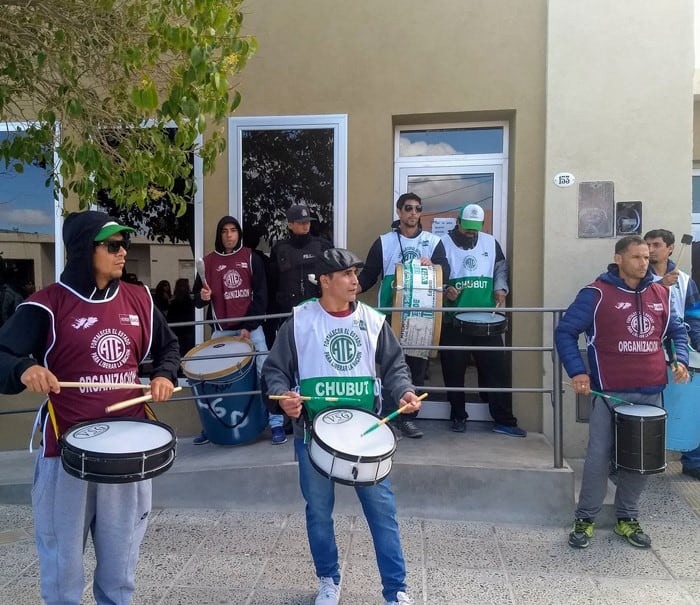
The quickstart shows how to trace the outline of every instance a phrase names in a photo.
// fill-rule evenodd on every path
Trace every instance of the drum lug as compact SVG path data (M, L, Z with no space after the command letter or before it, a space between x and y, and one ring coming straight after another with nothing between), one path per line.
M353 465L352 471L351 472L354 480L357 480L358 474L358 470L357 465Z

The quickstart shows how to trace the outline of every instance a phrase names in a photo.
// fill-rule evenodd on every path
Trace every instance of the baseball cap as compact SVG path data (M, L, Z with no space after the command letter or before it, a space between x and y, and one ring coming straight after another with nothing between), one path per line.
M100 242L117 233L123 232L128 233L137 231L133 228L126 226L120 224L115 221L110 221L105 223L95 237L94 241Z
M316 220L315 217L312 217L309 210L307 206L300 204L292 205L286 212L286 217L288 222L309 222L312 220Z
M325 251L319 260L318 269L318 274L321 275L333 273L339 271L343 271L352 267L362 268L365 264L362 260L349 250L337 248L332 248Z
M482 229L484 220L484 211L479 205L475 204L464 205L459 214L460 225L463 229L480 231Z

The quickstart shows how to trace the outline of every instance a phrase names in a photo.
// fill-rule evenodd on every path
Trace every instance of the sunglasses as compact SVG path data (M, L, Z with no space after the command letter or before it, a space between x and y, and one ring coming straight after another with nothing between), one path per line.
M122 246L126 252L129 250L131 243L127 238L122 240L107 240L99 242L95 242L95 245L100 245L106 247L109 253L113 254L117 254Z
M404 205L402 208L403 211L408 212L415 211L419 213L422 212L423 208L422 205Z

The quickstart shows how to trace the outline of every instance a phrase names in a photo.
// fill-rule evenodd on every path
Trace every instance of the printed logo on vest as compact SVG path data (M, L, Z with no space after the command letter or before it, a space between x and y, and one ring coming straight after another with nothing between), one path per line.
M627 330L633 335L643 338L647 337L652 333L654 326L654 320L646 313L640 313L634 312L629 314L626 321Z
M413 247L408 247L403 250L402 259L398 261L400 262L406 263L418 259L422 256L419 250Z
M223 282L226 287L230 289L234 289L239 287L242 283L242 279L240 274L236 269L231 269L225 273L223 278Z
M120 330L110 328L101 331L93 338L90 344L92 360L99 366L105 369L115 369L124 366L131 356L130 341L129 336Z
M323 344L326 361L335 369L342 372L346 372L351 370L358 365L362 357L361 344L359 336L350 330L343 328L339 328L330 332L326 337Z
M81 318L77 318L70 326L76 329L86 329L97 323L98 319L97 317L83 317Z
M138 326L141 324L140 323L138 315L132 314L119 314L119 320L121 325L125 325Z
M471 255L467 255L464 259L463 263L464 269L465 267L468 271L472 271L477 268L478 262L475 256Z

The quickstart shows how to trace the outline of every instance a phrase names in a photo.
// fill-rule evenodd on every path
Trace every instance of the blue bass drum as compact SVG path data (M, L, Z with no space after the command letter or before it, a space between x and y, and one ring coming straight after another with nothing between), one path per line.
M666 448L675 451L692 451L700 445L700 410L698 406L700 402L700 352L690 351L689 371L691 380L687 383L674 384L672 372L668 369L668 384L663 394L664 406L668 414Z
M197 408L204 431L211 442L224 445L240 445L254 440L266 429L268 422L268 415L260 395L235 395L257 390L258 385L255 360L252 354L254 348L250 340L240 337L225 336L207 341L190 350L182 361L182 368L196 396Z

